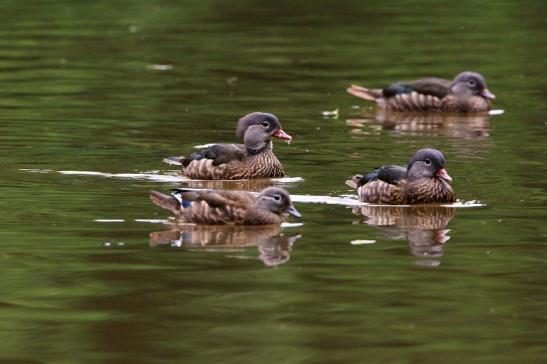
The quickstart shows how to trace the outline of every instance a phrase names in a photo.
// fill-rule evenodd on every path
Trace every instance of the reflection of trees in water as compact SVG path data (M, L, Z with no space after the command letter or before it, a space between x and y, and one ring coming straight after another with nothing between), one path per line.
M489 118L489 114L473 114L467 115L432 113L427 114L392 112L378 109L375 115L360 117L346 120L346 124L352 128L350 133L357 134L373 134L385 130L401 133L437 135L468 139L485 138L489 137L490 127Z
M449 222L455 215L455 209L451 207L421 205L400 207L394 206L361 206L353 208L353 212L358 215L362 216L362 222L379 228L381 235L389 239L396 240L407 240L411 251L413 255L423 257L438 257L443 255L443 244L451 238L448 234L449 230L445 228Z
M277 266L287 262L290 258L290 252L295 241L302 236L297 233L287 235L279 225L257 226L215 225L176 225L171 230L159 231L150 233L150 246L155 247L163 245L193 249L201 249L213 251L235 252L247 247L257 246L259 253L259 258L266 266Z

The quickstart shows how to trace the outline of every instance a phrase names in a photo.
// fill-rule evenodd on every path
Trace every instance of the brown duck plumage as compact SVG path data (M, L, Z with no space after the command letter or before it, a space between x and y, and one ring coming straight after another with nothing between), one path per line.
M289 214L300 218L300 215L291 202L289 194L283 188L271 187L264 190L257 196L247 192L237 191L211 190L198 191L177 189L169 196L156 191L151 191L150 198L157 205L171 211L180 222L184 222L217 225L215 224L260 225L279 224L284 221L284 215Z
M258 112L253 112L239 119L236 134L239 138L243 138L244 144L215 144L184 157L172 157L164 160L168 163L182 165L182 174L192 179L215 180L230 180L256 178L270 178L281 177L285 175L284 168L274 154L272 148L272 137L291 141L292 137L283 131L277 117L273 114Z
M393 205L410 204L455 203L455 195L450 184L452 180L445 169L445 160L443 154L437 150L428 148L417 151L410 160L406 167L392 165L384 166L364 176L356 175L346 182L349 187L356 188L360 199L365 202L380 204L388 204Z
M354 85L347 88L347 92L362 99L375 102L380 107L391 111L412 112L458 112L462 113L473 112L484 112L490 110L490 102L496 97L487 89L484 77L478 73L466 71L457 75L453 81L437 78L426 78L414 81L402 82L396 82L383 89L370 89Z

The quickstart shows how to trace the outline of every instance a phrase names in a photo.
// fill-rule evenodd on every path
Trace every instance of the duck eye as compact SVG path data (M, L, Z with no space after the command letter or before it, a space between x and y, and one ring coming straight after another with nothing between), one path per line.
M276 195L273 197L275 201L280 201L281 199L282 198L278 195Z
M474 80L470 80L469 82L468 80L468 84L472 87L473 87L477 84L476 83Z
M270 126L269 122L265 121L260 124L265 127L269 127Z
M431 164L431 160L430 159L426 159L425 162L426 165L430 165Z

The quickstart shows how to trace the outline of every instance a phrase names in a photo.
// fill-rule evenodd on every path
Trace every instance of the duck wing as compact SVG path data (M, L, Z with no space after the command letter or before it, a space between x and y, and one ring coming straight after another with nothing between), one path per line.
M417 80L396 82L387 87L382 90L383 96L387 98L402 94L408 94L412 92L416 92L420 94L435 96L441 99L449 94L452 81L444 79L432 77Z
M361 177L358 183L358 186L361 186L369 182L376 180L380 180L393 185L397 185L401 180L405 179L407 174L406 167L403 167L395 165L385 165Z
M346 181L346 185L351 188L357 188L362 186L368 183L373 181L380 180L393 185L398 185L400 181L406 178L407 173L406 166L405 167L394 165L385 165L370 172L364 175L354 175L351 179Z
M407 175L407 171L406 166L388 165L382 167L376 171L376 178L390 184L397 185L401 180L405 179Z
M210 190L197 190L177 189L173 189L172 194L175 198L180 199L181 203L182 204L194 201L205 201L210 207L221 208L229 207L240 208L248 208L253 207L256 199L251 193L240 191Z
M195 152L194 152L187 156L183 157L173 157L165 158L164 162L177 165L188 166L192 161L197 160L208 159L213 160L213 165L216 166L236 160L241 161L245 159L247 155L246 149L243 144L214 144Z

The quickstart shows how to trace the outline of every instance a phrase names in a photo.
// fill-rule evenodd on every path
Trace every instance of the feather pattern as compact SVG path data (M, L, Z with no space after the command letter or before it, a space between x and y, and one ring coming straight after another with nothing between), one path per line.
M397 205L405 203L405 198L401 186L392 184L379 180L375 180L357 188L357 192L360 199L369 203Z
M274 178L283 177L285 173L283 166L274 154L271 148L255 155L246 155L243 160L234 160L224 163L218 165L214 165L214 160L210 159L206 159L192 160L187 166L183 168L183 174L189 178L209 180L232 180L256 178Z

